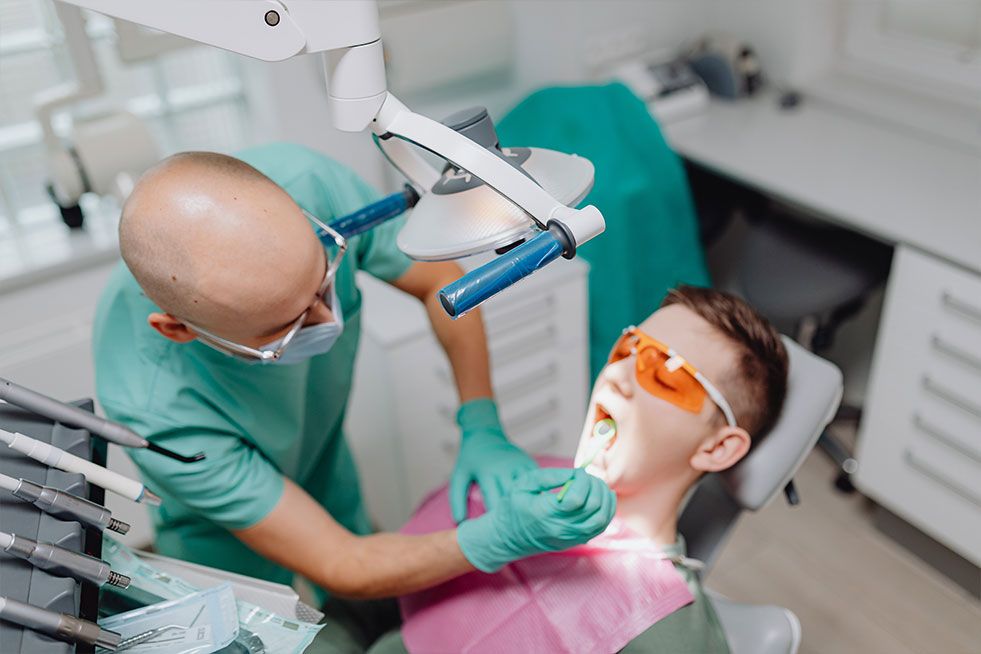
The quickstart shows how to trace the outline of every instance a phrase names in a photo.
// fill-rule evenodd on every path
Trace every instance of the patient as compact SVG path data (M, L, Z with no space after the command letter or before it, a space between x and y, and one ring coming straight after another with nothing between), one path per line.
M723 630L688 561L684 560L685 544L677 529L677 518L688 490L704 473L722 471L735 464L764 437L779 415L785 394L788 363L786 351L776 331L739 298L709 288L682 287L670 293L660 308L638 327L625 330L594 386L577 454L577 461L594 449L593 430L595 423L611 417L617 431L585 470L603 480L617 493L617 519L672 557L694 600L662 618L631 640L621 652L662 652L703 654L729 651ZM398 634L389 634L373 651L405 651ZM526 560L527 567L543 557Z

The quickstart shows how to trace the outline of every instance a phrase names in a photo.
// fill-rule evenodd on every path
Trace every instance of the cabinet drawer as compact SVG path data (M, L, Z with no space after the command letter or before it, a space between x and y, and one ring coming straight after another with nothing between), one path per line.
M975 563L981 565L981 277L901 246L895 256L874 360L857 453L860 465L855 481L864 492Z

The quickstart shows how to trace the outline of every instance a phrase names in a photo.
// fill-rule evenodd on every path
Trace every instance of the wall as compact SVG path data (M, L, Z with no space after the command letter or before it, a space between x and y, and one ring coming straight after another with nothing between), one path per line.
M768 79L778 85L798 85L829 67L837 51L839 34L840 0L707 0L705 8L705 28L710 32L731 34L745 40L753 46L759 56L763 70Z

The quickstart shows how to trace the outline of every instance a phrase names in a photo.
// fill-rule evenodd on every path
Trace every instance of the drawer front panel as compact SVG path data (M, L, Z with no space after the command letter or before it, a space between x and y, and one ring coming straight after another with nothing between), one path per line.
M981 564L981 277L903 247L897 249L873 366L869 394L857 454L860 466L856 481L864 492L977 564Z

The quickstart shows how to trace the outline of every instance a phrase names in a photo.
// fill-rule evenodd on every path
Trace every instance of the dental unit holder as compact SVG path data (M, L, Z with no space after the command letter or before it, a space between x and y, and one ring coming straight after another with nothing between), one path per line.
M32 504L42 511L61 520L78 522L101 531L109 530L125 535L131 529L129 524L114 518L107 508L68 492L35 483L25 479L16 479L0 473L0 489L9 490L13 496L25 502Z
M118 633L102 629L95 623L63 613L58 613L4 596L0 596L0 618L71 644L82 644L99 646L113 651L117 648L121 638Z
M11 555L24 560L36 567L47 571L56 576L69 577L94 584L99 587L108 584L125 589L130 585L130 577L114 572L106 562L83 553L74 552L52 543L35 540L0 531L0 549Z

